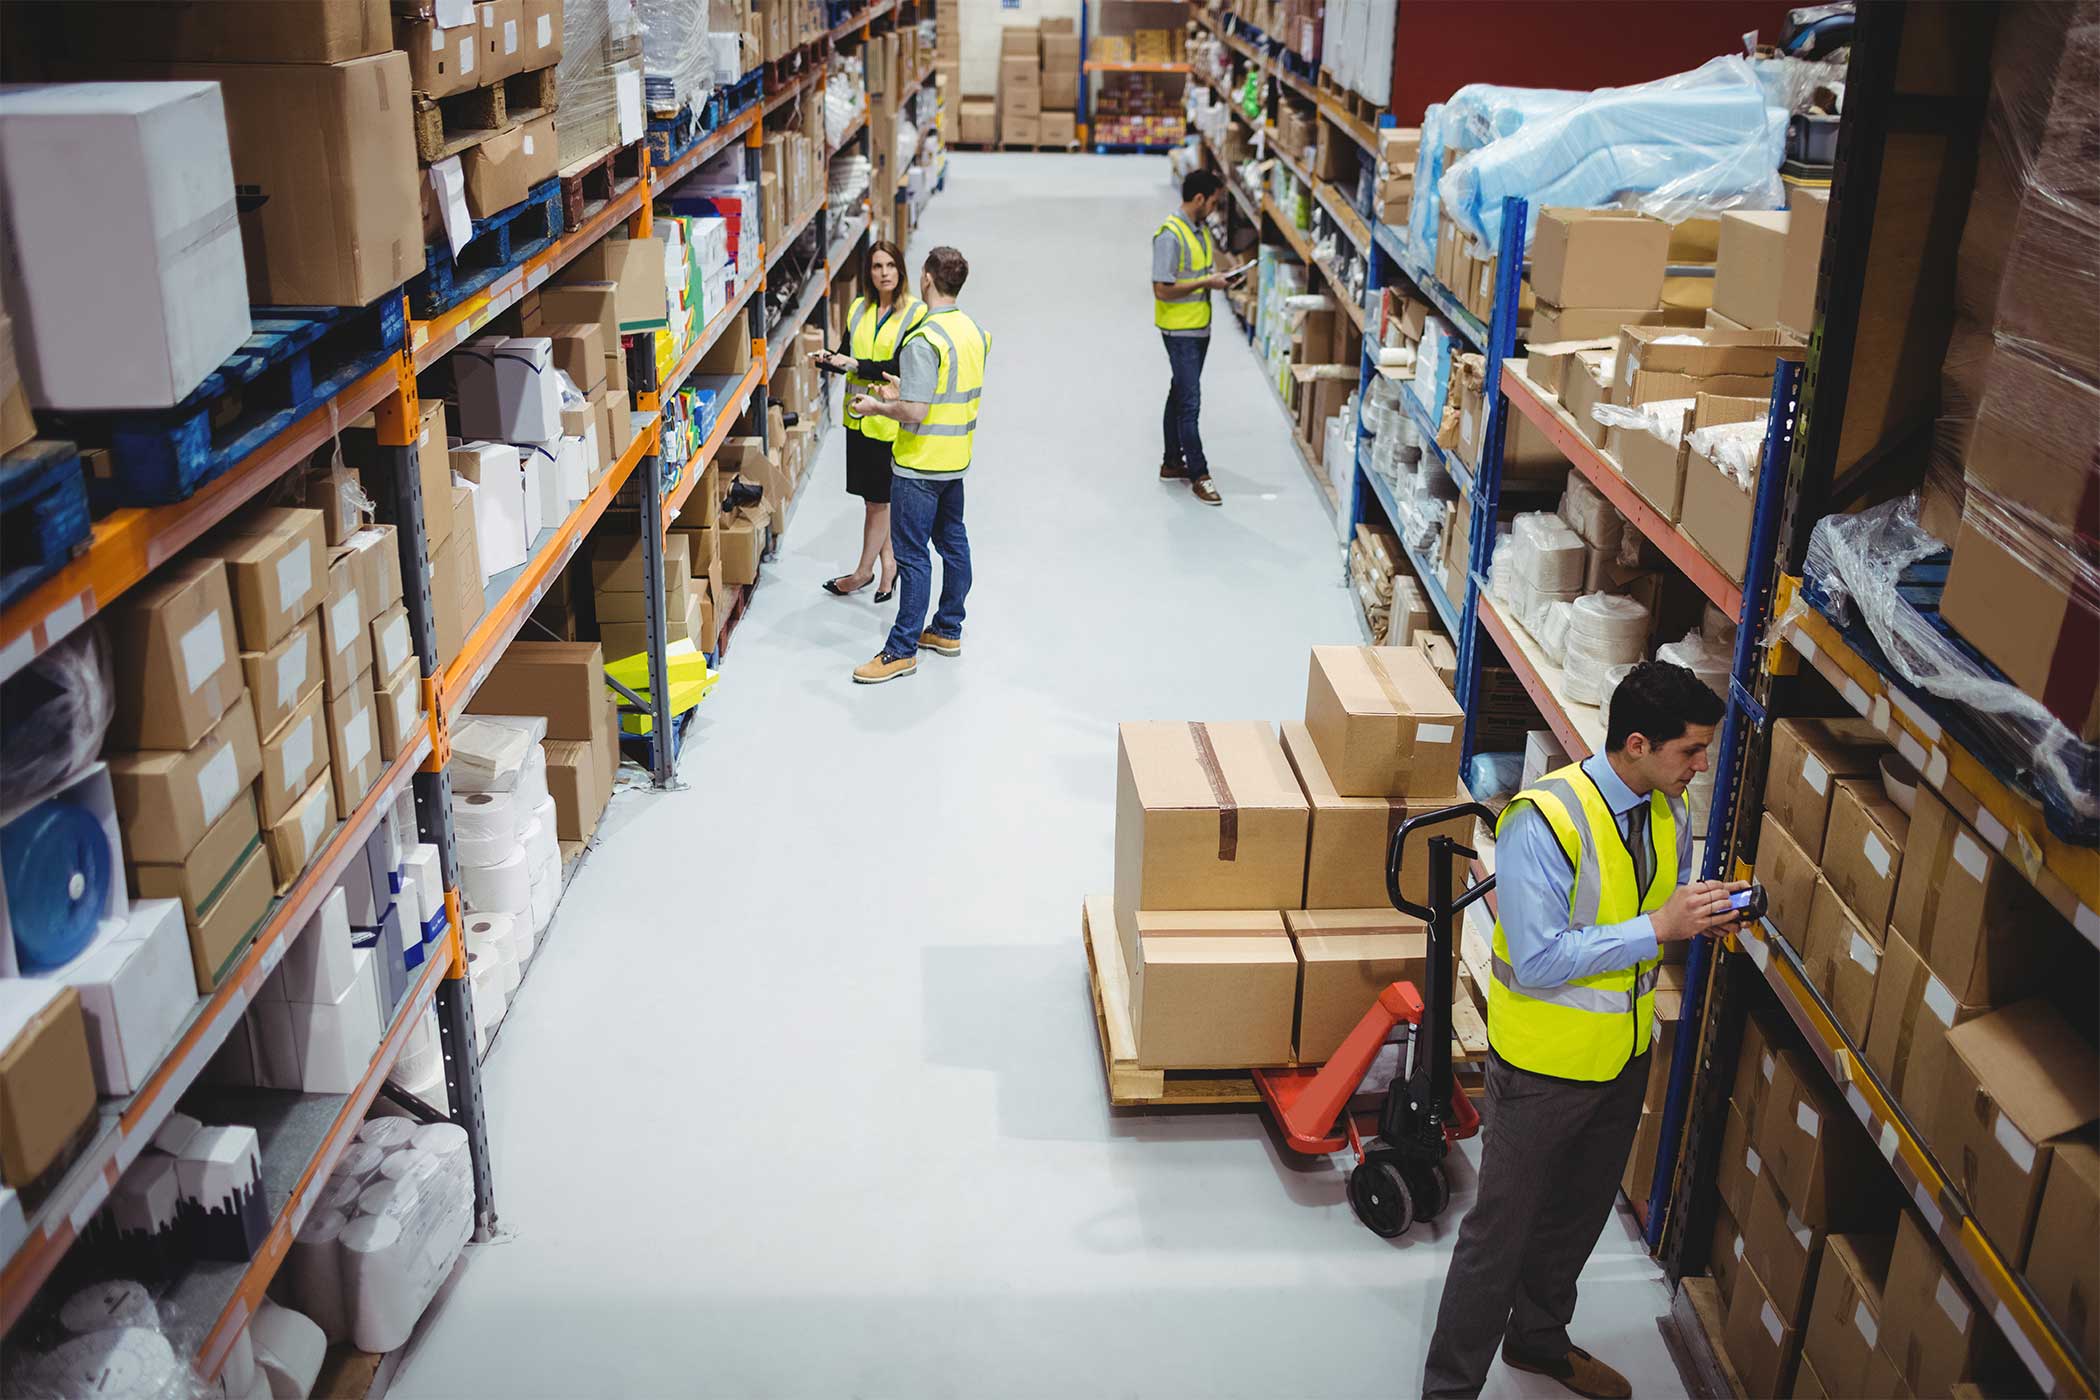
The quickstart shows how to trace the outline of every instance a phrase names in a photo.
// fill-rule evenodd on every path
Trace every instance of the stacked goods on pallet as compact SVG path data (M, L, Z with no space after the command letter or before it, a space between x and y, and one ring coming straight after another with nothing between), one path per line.
M1047 18L1042 21L1040 38L1041 68L1039 87L1041 101L1040 124L1037 140L1039 144L1061 149L1071 147L1076 141L1076 113L1081 80L1079 39L1071 18Z
M556 81L555 129L561 164L564 168L641 139L646 126L641 62L642 33L634 5L627 0L562 0L560 19L562 34ZM727 81L731 81L751 64L741 63ZM714 62L717 81L721 81L719 55Z
M934 15L935 34L934 55L935 73L941 99L940 132L943 142L950 145L971 139L960 135L960 107L963 100L960 24L960 0L936 0Z
M605 654L617 660L647 651L645 590L650 582L643 568L641 541L633 536L600 536L595 543L593 574L599 635ZM715 635L715 613L704 577L696 579L690 572L690 545L685 549L667 549L663 558L661 581L667 644L685 642L698 651L711 651Z
M538 716L547 726L542 743L545 783L553 805L553 830L569 858L591 839L610 797L619 766L614 698L603 682L603 656L611 645L520 640L512 643L469 703L470 714ZM610 585L601 582L598 593L602 600Z
M463 913L492 921L488 935L495 948L474 970L477 1030L486 1033L499 1021L507 1002L506 986L514 988L540 934L546 930L562 892L562 864L557 834L558 812L548 784L549 765L543 743L548 723L545 717L478 714L456 727L450 772Z
M1420 128L1380 128L1378 132L1378 144L1372 176L1374 182L1372 205L1377 222L1403 227L1410 218L1414 189L1414 174L1419 158L1421 135Z
M1421 981L1427 938L1421 922L1391 908L1384 888L1385 842L1397 822L1458 801L1458 707L1422 652L1413 648L1321 647L1312 651L1305 719L1275 728L1265 723L1129 723L1120 727L1114 900L1090 902L1089 923L1113 919L1124 965L1135 1059L1140 1067L1217 1069L1320 1062L1327 1059L1389 981ZM1402 894L1420 903L1427 891L1426 857L1419 854L1402 869ZM1447 829L1463 839L1471 822L1457 819Z
M2088 1217L2100 1204L2088 1126L2100 1115L2100 1064L2079 990L2090 985L2092 953L2006 856L1999 853L1928 785L1918 783L1865 719L1784 720L1775 727L1758 848L1757 875L1768 891L1770 928L1789 944L1856 1055L1867 1064L1968 1203L1974 1219L2008 1266L2025 1274L2038 1299L2090 1359L2097 1353L2089 1305L2097 1281L2090 1251L2067 1250L2046 1224ZM1892 1344L1889 1355L1918 1394L1936 1393L1931 1367Z
M710 40L712 6L683 0L636 0L634 11L640 25L645 107L652 119L674 120L703 106L717 83L732 83L745 71L741 68L725 76L718 71L716 47ZM771 50L772 32L767 30L767 61L777 56ZM741 25L737 26L737 56L742 59Z
M916 154L919 127L909 119L909 102L918 89L916 81L926 69L920 52L916 27L867 38L862 46L870 105L868 122L872 193L871 236L904 243L907 231L897 228L894 196Z
M1324 6L1310 6L1321 31L1317 51L1323 77L1331 83L1356 94L1375 107L1385 107L1391 97L1396 7L1369 0L1325 0ZM1308 48L1300 46L1299 53L1308 53Z
M1032 146L1040 143L1042 104L1041 30L1034 24L1010 24L1001 30L998 82L998 141L1005 146Z

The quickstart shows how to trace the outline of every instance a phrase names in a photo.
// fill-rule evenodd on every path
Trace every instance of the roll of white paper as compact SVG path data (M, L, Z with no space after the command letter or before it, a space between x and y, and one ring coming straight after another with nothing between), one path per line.
M418 1181L435 1173L439 1164L435 1156L412 1146L388 1155L381 1167L381 1177L390 1180Z
M442 1162L467 1150L469 1139L466 1130L455 1124L447 1122L430 1124L418 1129L412 1141L414 1149L427 1153Z
M368 1141L354 1141L344 1151L335 1170L334 1177L363 1180L370 1177L379 1167L387 1149Z
M69 1332L79 1336L114 1327L155 1328L159 1323L157 1312L147 1290L136 1281L116 1279L90 1285L73 1294L60 1308L60 1323Z
M547 859L559 863L559 847L557 835L558 815L551 794L535 805L526 824L523 842L527 850L529 860L536 864Z
M286 1266L291 1298L318 1324L332 1341L346 1340L348 1329L341 1288L341 1254L338 1241L350 1219L343 1211L317 1208L302 1226L288 1252Z
M357 1141L370 1144L384 1153L393 1151L407 1145L418 1125L410 1118L389 1114L368 1119L358 1128Z
M561 889L558 853L553 860L536 864L532 872L530 887L530 923L536 939L548 927L558 902Z
M323 1329L310 1317L264 1298L249 1327L258 1363L269 1378L272 1397L305 1397L311 1394L325 1359L328 1343Z
M470 866L489 865L501 860L516 844L519 828L519 810L514 792L491 792L455 795L452 806L460 863Z
M485 866L461 865L461 893L468 910L478 913L528 914L531 905L530 873L523 849L514 844L501 861Z
M1412 368L1415 362L1415 351L1411 346L1404 346L1381 347L1377 353L1377 362L1380 367L1397 369Z
M420 1198L420 1182L405 1178L401 1179L381 1179L366 1188L359 1198L358 1206L361 1218L365 1216L384 1215L403 1221L413 1215Z
M501 1019L509 1003L503 989L503 973L500 956L493 952L469 952L469 973L473 986L473 999L477 1028L491 1031Z
M221 1369L220 1380L221 1389L228 1396L247 1396L257 1391L259 1380L250 1329L244 1327L236 1335L228 1350ZM260 1384L261 1393L269 1394L267 1382Z

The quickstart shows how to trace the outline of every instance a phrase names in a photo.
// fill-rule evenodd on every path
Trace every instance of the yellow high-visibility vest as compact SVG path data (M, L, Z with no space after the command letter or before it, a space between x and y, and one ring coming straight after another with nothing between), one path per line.
M1494 929L1487 1021L1492 1048L1508 1063L1539 1074L1584 1081L1607 1081L1617 1076L1630 1059L1649 1049L1660 956L1632 967L1599 973L1548 988L1518 985L1500 920ZM1520 804L1529 803L1548 821L1575 873L1570 899L1571 928L1621 922L1662 907L1677 887L1677 823L1682 815L1662 791L1651 792L1649 830L1656 864L1647 890L1639 889L1633 858L1605 799L1592 778L1576 763L1547 774L1513 798L1497 823L1498 837Z
M900 290L889 312L881 312L867 297L856 297L849 308L847 322L848 354L859 362L893 360L904 337L926 317L926 304ZM894 441L899 430L896 420L879 416L865 419L850 413L851 396L864 393L875 396L882 382L879 377L867 378L856 371L846 374L848 407L843 416L844 426L876 441Z
M971 464L973 438L991 339L967 314L954 307L929 312L905 339L923 338L936 349L939 359L936 389L925 418L919 425L900 424L892 459L896 466L927 474L960 473Z
M1190 293L1187 297L1171 301L1155 298L1155 325L1162 330L1188 330L1209 328L1212 313L1210 292L1206 289ZM1207 228L1192 227L1181 215L1177 214L1168 218L1156 232L1171 232L1181 246L1188 279L1207 275L1215 264L1214 249Z

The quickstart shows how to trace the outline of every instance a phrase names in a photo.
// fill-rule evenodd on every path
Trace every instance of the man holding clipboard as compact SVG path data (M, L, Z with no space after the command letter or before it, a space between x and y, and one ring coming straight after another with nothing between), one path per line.
M1207 505L1222 505L1222 498L1212 484L1200 437L1200 378L1209 343L1212 289L1225 287L1246 268L1218 272L1217 251L1207 224L1225 194L1222 178L1212 172L1198 169L1183 179L1181 208L1157 229L1152 244L1152 278L1156 322L1166 347L1171 377L1163 418L1164 450L1160 473L1161 480L1187 480L1195 497Z

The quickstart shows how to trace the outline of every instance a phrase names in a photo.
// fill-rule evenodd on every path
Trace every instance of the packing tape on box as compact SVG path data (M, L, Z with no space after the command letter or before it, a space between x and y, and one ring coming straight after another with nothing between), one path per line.
M468 909L476 913L526 914L530 907L530 881L524 850L514 844L499 862L483 866L464 864L460 867L461 892Z
M108 905L113 864L108 835L94 812L71 803L51 799L36 806L0 830L0 866L20 969L25 975L54 971L76 958L93 940L100 917Z
M1238 812L1206 725L1200 722L1190 722L1188 726L1195 746L1198 760L1210 787L1219 812L1218 860L1234 861L1236 857L1238 829L1237 818Z

